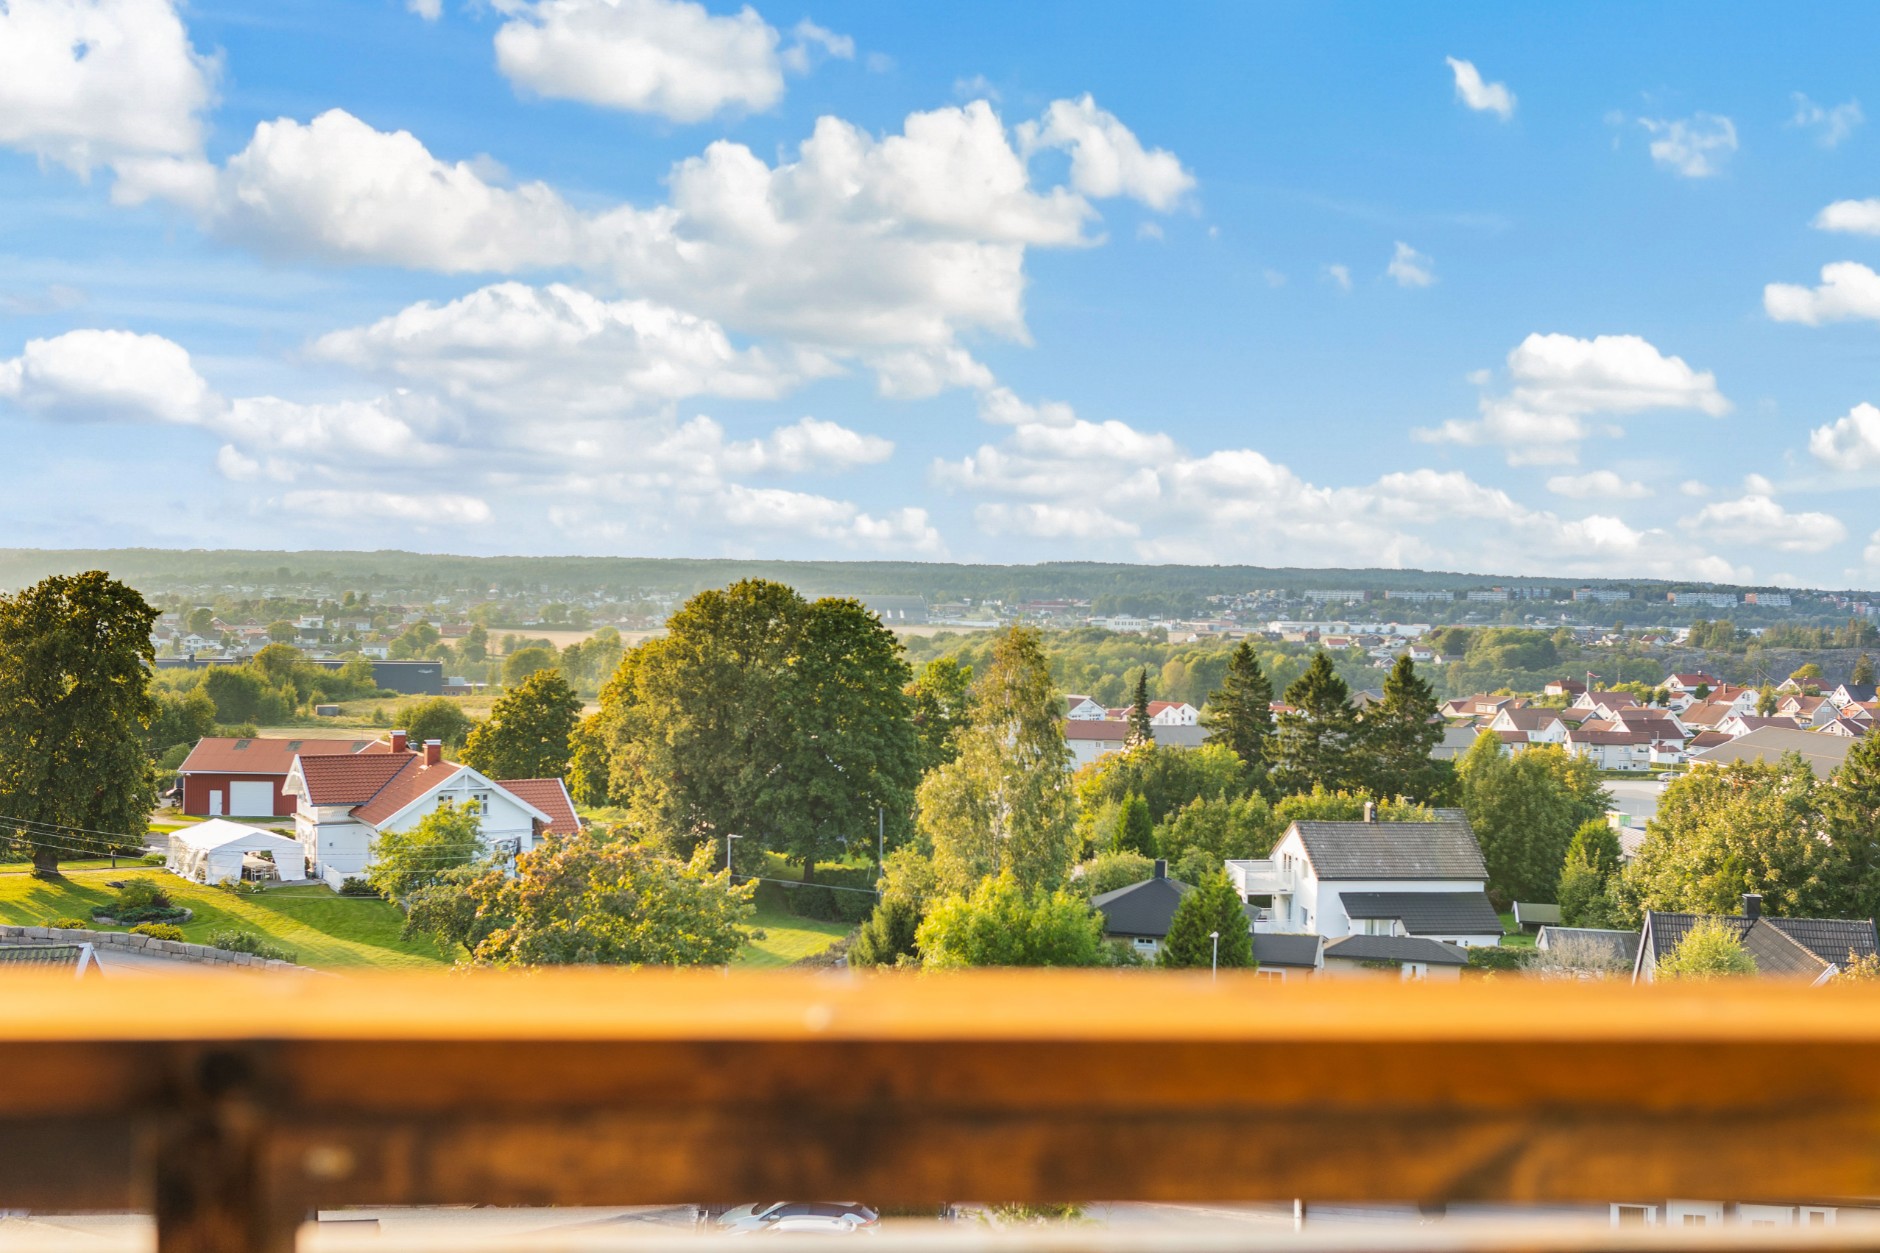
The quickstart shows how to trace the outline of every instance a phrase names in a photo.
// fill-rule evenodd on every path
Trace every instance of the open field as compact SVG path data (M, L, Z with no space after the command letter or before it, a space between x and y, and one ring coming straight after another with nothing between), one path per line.
M744 947L733 961L733 966L756 969L781 967L825 951L853 929L849 924L800 918L779 907L759 904L750 925L765 932L765 939L751 942Z
M31 926L62 917L89 918L92 910L109 904L115 893L106 882L149 877L177 903L196 914L183 928L187 941L206 944L212 932L228 929L250 930L295 953L300 964L329 969L394 968L439 968L448 961L431 941L401 941L402 914L394 905L377 899L341 897L324 887L283 887L257 895L240 895L192 883L160 870L141 868L137 871L75 870L60 882L39 881L26 874L0 875L0 923Z

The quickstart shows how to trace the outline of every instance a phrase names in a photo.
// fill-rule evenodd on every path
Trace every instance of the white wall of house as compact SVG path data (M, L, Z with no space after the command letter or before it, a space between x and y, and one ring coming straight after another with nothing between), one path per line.
M1257 930L1277 932L1310 932L1335 940L1356 933L1366 933L1364 920L1354 926L1342 903L1343 893L1382 892L1467 892L1484 890L1484 881L1448 880L1319 880L1296 832L1287 832L1270 857L1280 890L1272 891L1273 904L1270 918L1255 925ZM1498 945L1499 936L1443 936L1430 937L1457 943ZM1253 885L1246 875L1234 876L1235 864L1229 863L1230 878L1238 885ZM1390 934L1397 930L1393 925L1380 919L1380 928L1371 934Z
M382 831L410 831L447 800L458 808L474 798L482 808L481 828L485 849L492 849L499 841L514 840L522 853L535 847L534 813L511 794L474 771L462 770L444 783L377 827L352 818L351 807L312 807L302 795L296 814L296 833L307 853L310 873L337 889L347 877L362 877L371 863L371 845Z
M1186 703L1179 703L1159 711L1152 716L1151 721L1153 725L1180 726L1198 726L1198 709Z

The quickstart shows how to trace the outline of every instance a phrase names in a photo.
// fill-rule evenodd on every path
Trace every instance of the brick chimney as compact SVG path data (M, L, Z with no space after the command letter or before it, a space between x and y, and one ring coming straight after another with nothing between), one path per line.
M1363 822L1368 823L1375 823L1377 820L1377 808L1375 802L1366 800L1363 806Z
M1744 893L1742 897L1742 916L1747 919L1756 920L1761 916L1763 899L1760 894L1752 893Z
M429 739L424 742L424 765L429 766L434 766L441 763L441 739Z
M408 751L408 736L407 731L399 729L390 731L390 744L392 753L404 753Z

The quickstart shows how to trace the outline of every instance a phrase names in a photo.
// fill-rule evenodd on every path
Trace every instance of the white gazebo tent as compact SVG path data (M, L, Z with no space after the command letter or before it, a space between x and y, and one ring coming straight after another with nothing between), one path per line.
M166 867L191 881L213 884L240 880L245 856L269 852L282 880L298 880L306 878L304 847L294 838L224 819L214 819L173 832Z

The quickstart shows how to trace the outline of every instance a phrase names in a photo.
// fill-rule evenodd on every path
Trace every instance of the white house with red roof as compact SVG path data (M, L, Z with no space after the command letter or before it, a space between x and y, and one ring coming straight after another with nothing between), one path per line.
M1661 686L1671 693L1685 693L1694 692L1700 687L1714 691L1722 685L1722 679L1704 672L1669 674Z
M469 767L444 760L440 741L431 740L412 750L403 731L395 731L379 751L344 756L298 755L283 787L296 801L296 834L306 852L309 875L337 888L348 878L362 876L371 863L371 846L382 832L410 830L445 803L460 807L474 800L480 808L483 840L491 851L508 842L517 853L529 851L550 834L573 834L581 826L564 783L561 779L493 780Z

